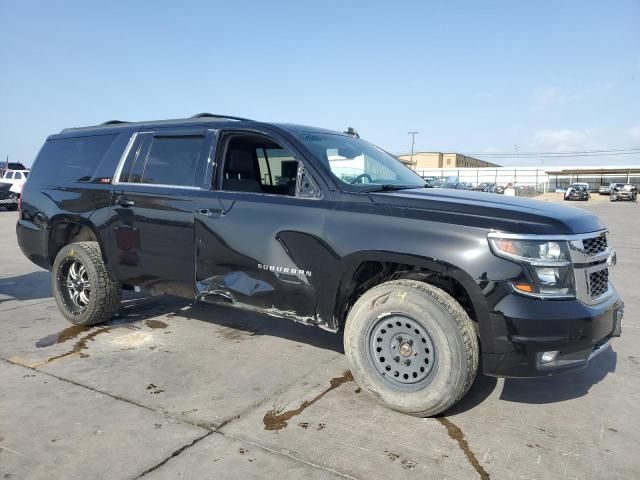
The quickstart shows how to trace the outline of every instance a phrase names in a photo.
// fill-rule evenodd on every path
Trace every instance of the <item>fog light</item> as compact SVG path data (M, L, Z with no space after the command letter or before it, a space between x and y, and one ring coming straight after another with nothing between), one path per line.
M540 363L543 364L555 362L557 360L559 353L559 351L546 351L548 352L543 352L540 359Z

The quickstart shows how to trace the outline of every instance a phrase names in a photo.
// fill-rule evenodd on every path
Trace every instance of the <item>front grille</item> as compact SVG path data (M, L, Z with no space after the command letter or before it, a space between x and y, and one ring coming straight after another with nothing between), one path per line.
M603 269L589 274L589 286L590 294L591 298L595 298L605 293L608 289L608 268Z
M583 247L585 255L590 256L603 252L607 249L608 245L606 233L593 238L583 239Z

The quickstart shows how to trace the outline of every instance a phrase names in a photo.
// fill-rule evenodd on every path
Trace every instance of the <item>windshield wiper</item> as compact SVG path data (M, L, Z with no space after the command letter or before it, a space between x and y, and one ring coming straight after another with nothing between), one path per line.
M373 188L366 190L367 193L372 192L391 191L408 189L427 188L427 183L423 186L417 185L395 184L381 184L377 185Z

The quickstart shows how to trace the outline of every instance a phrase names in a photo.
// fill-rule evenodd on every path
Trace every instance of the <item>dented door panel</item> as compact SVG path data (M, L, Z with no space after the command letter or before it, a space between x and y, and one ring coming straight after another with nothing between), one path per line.
M231 303L237 306L252 309L258 309L266 313L289 318L311 324L317 323L315 312L318 289L322 281L318 263L323 256L316 254L323 244L321 240L326 211L314 200L246 192L217 192L210 192L201 200L195 216L196 270L196 286L199 297L205 300Z

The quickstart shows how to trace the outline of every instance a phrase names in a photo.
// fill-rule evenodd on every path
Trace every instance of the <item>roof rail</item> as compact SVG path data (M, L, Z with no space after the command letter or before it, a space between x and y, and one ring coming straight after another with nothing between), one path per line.
M250 119L239 117L226 115L207 113L208 112L204 112L202 113L198 113L189 118L191 118L195 119L200 118L215 118L235 120L242 121L253 121Z
M100 125L111 125L118 124L129 123L128 121L114 120L111 120L104 122Z

